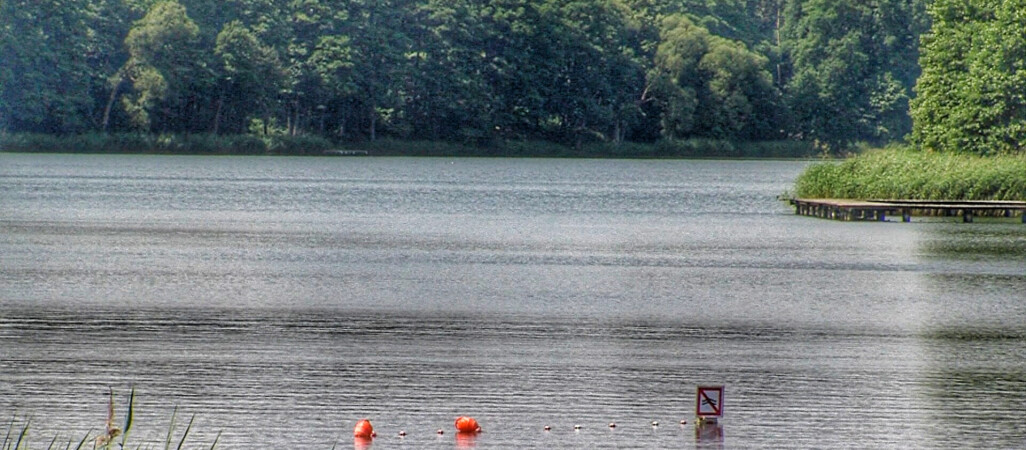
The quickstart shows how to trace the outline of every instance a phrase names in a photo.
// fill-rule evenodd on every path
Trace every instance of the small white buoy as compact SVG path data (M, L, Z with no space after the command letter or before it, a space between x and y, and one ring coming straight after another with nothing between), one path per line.
M551 426L546 425L545 427L544 425L544 431L551 431Z
M400 437L404 437L408 434L404 431L402 430L398 432Z
M659 422L657 421L652 421L651 425L654 427L658 427L659 426Z
M443 435L444 434L444 430L440 429L435 432L439 435Z
M577 431L575 430L580 430L582 428L581 425L574 425L574 430Z
M609 428L616 428L616 424L612 422L609 424Z

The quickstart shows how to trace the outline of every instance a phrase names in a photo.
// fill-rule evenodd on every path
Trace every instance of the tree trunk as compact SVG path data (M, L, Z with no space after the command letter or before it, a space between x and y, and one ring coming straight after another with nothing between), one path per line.
M371 108L370 123L370 130L369 128L370 136L370 141L373 142L376 140L376 127L377 117L376 108Z
M781 51L781 35L780 31L781 27L781 16L782 2L778 2L775 9L776 16L775 31L774 29L777 51ZM783 84L782 75L782 65L779 60L776 65L777 79L777 83Z
M113 87L104 110L101 129L103 133L107 133L109 126L111 113L119 91L121 86L127 80L123 75Z
M223 109L225 100L224 99L224 93L223 90L217 101L212 131L214 135L219 134L219 127Z

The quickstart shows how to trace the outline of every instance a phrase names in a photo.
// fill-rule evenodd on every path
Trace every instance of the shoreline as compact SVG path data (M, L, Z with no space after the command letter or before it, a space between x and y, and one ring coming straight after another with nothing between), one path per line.
M37 134L0 134L0 152L11 153L203 155L326 156L460 157L501 158L592 158L615 159L813 159L821 156L810 143L795 141L770 141L738 142L706 139L666 140L649 143L624 142L619 144L604 142L589 143L574 147L547 141L506 140L482 144L471 144L437 141L382 139L375 141L336 143L323 138L311 136L206 135L98 134L60 136Z

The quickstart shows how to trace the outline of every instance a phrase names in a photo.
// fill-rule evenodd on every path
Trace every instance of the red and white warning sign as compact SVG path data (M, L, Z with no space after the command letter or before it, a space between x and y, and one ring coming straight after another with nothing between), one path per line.
M696 412L697 417L722 417L723 413L723 396L724 386L699 386L697 389Z

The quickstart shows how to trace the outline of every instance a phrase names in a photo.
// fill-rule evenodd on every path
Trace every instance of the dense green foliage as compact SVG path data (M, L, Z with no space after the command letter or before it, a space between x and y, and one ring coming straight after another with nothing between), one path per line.
M0 15L0 132L60 134L103 133L317 135L338 142L373 141L380 137L491 146L506 141L547 141L577 147L587 144L707 139L736 142L790 139L814 143L822 149L841 150L858 141L885 142L901 138L909 128L907 105L918 69L918 36L926 27L924 0L685 0L183 0L1 0Z
M915 151L904 147L867 152L839 163L827 162L811 166L797 179L794 194L802 198L896 199L948 200L1026 200L1026 155L1006 155L986 157L962 153L938 153Z
M915 88L917 96L911 99L901 98L900 89L893 89L895 95L883 95L883 103L875 101L870 106L910 102L913 148L876 151L849 159L839 164L827 163L812 166L797 179L795 194L800 197L929 199L934 200L1026 200L1026 0L936 0L928 4L932 27L922 38L922 69ZM840 82L854 86L873 80L896 80L900 86L914 77L914 68L896 59L881 65L870 64L863 66L898 68L880 75L841 73L848 78ZM894 40L883 39L885 45L908 46L896 33ZM825 121L837 118L838 114L817 114ZM841 105L855 105L854 97L841 101ZM791 83L800 84L801 76L796 74ZM852 52L834 52L831 54L852 56ZM800 108L796 107L797 120L802 123ZM796 63L802 59L796 50L794 58ZM815 104L824 107L829 101ZM888 121L878 120L878 126Z
M916 145L926 149L990 154L1026 151L1026 0L935 0L929 8L934 24L931 32L923 37L923 73L916 87L919 97L913 102L912 115L915 120L913 139Z
M782 33L791 62L791 76L785 76L785 88L797 130L804 137L814 139L833 149L843 149L856 139L879 144L901 140L911 129L908 108L910 89L919 74L917 59L918 36L928 28L923 1L901 0L854 1L848 0L810 0L789 3L785 11L786 18Z

